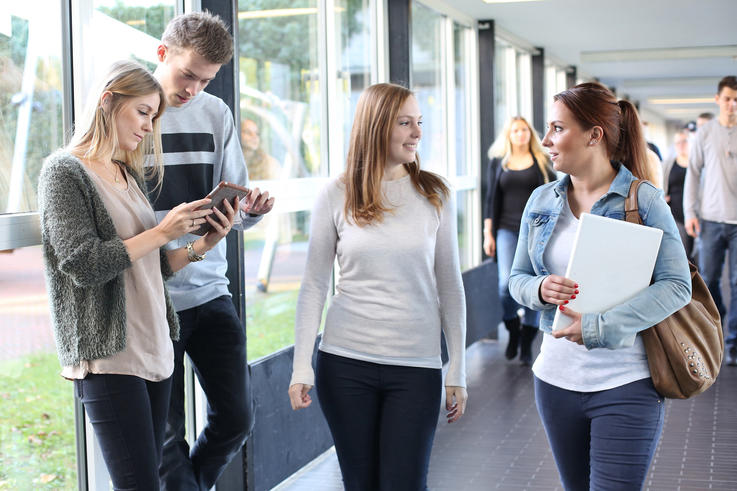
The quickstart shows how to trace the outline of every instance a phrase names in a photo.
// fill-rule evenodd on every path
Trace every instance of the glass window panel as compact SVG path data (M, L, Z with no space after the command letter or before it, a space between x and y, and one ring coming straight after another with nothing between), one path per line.
M423 117L423 133L419 153L423 168L443 175L447 175L447 168L445 102L446 89L443 74L444 67L443 63L444 57L443 15L417 2L412 2L412 49L412 89L417 97Z
M38 177L44 158L63 144L60 3L41 0L28 0L20 2L4 2L0 12L0 125L0 213L24 212L37 210L37 199L36 192Z
M369 0L337 0L335 4L334 19L336 30L338 34L335 45L335 54L338 65L338 74L336 82L336 92L339 96L332 100L338 107L334 108L335 114L339 114L342 119L342 136L340 145L331 148L335 153L331 166L339 168L330 168L334 176L338 170L343 168L348 146L353 119L358 99L361 93L371 82L371 47L370 30L371 24Z
M73 40L75 85L74 90L76 110L81 111L87 100L87 95L95 82L115 60L132 59L140 62L153 71L157 62L157 48L166 25L176 14L176 0L158 0L154 6L141 2L122 2L118 0L75 0L72 5L73 25Z
M567 89L567 74L565 69L558 69L556 72L556 83L557 89L556 94Z
M0 252L0 489L33 489L76 490L77 484L73 384L60 376L60 369L51 328L48 300L45 287L41 246Z
M471 222L471 212L473 204L470 200L473 193L472 189L456 192L457 220L457 232L460 264L462 272L473 266L473 259L471 256L473 235L470 228L473 224Z
M247 357L250 361L269 354L279 349L294 343L294 323L297 298L306 260L308 241L310 212L305 211L268 215L257 225L248 230L245 235L246 313L246 322L248 338L247 349Z
M244 141L247 164L252 180L328 176L327 159L321 159L321 129L322 99L318 60L318 13L316 0L301 1L297 7L291 0L240 0L238 17L240 69L241 121L251 120L260 130L260 147L254 148Z
M310 0L297 3L285 0L240 0L239 5L239 43L241 134L244 154L253 186L260 186L276 197L276 207L261 223L244 233L247 314L248 360L252 361L293 343L296 302L304 270L308 242L310 209L318 192L326 183L326 178L342 168L356 102L362 90L370 84L372 68L370 36L371 21L369 0L335 0L335 9L326 16L327 26L320 26L317 0ZM336 69L327 82L321 79L320 52L325 52ZM331 116L333 141L331 145L323 144L328 134L322 115L327 104ZM335 34L329 51L320 46L320 29ZM321 153L321 148L330 148L334 158L329 159ZM258 138L250 137L248 127L257 128ZM325 99L327 86L332 87L330 101Z
M545 96L543 107L545 112L545 119L546 125L549 120L549 111L553 103L553 97L558 93L557 89L556 70L555 66L547 65L544 72L545 82L544 90ZM546 127L544 129L546 132Z
M470 138L469 129L469 121L468 94L470 94L470 82L468 78L468 69L471 62L468 55L468 32L471 30L454 22L453 27L454 72L455 124L455 171L457 175L465 175L471 172L468 156L468 143Z
M517 82L518 114L524 117L532 123L532 84L531 61L531 56L525 52L519 52L516 54L517 68Z
M495 39L494 70L493 76L494 80L494 126L497 132L500 132L506 122L509 102L506 96L509 74L507 73L506 56L507 46L498 39Z

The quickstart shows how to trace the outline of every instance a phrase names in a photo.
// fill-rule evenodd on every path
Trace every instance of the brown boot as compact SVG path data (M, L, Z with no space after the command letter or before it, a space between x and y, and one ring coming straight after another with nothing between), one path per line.
M510 360L516 357L517 354L520 336L520 325L521 323L519 317L514 317L513 319L505 320L504 321L505 326L509 333L509 341L505 353L505 357Z
M520 359L523 366L530 366L532 361L532 351L531 346L538 332L538 328L536 326L522 325L520 340Z

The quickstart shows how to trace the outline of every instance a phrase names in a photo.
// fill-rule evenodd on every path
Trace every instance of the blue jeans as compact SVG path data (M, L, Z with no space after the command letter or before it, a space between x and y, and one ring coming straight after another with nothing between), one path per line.
M539 313L526 307L520 306L511 296L509 290L509 279L512 266L517 245L518 234L510 230L500 228L497 232L496 243L496 254L498 269L498 286L499 296L502 308L503 320L509 320L515 318L519 309L523 307L524 313L521 324L537 327L538 323Z
M701 230L699 237L699 270L724 320L725 311L727 315L726 320L728 334L725 340L725 349L737 349L737 225L733 225L702 220L700 222ZM729 274L730 296L729 308L725 310L725 305L721 293L720 282L725 260L725 251L729 251Z
M426 480L432 446L440 408L442 376L440 369L422 368L377 364L339 356L319 351L316 366L316 386L318 398L333 438L346 491L390 491L423 491L427 489Z
M82 403L93 427L115 490L159 491L158 470L162 449L171 384L171 377L159 382L151 382L135 376L111 374L89 374L83 379L75 380L75 393Z
M196 307L178 312L180 323L180 340L174 343L175 367L172 379L172 392L160 471L161 489L170 490L205 490L212 487L228 463L244 444L251 425L251 400L248 391L248 370L246 360L246 337L230 297L223 296ZM185 352L190 356L197 377L207 398L207 423L190 449L185 437L183 358Z
M612 389L594 392L578 392L562 389L546 383L534 377L536 402L564 488L568 491L608 491L612 490L629 491L641 489L644 482L662 430L664 418L664 400L656 391L650 378L643 379Z

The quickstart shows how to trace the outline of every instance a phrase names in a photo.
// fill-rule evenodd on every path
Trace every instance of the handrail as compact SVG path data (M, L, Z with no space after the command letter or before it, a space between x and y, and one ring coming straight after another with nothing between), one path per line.
M0 251L38 245L41 244L41 240L40 217L38 212L26 212L24 213L0 214Z

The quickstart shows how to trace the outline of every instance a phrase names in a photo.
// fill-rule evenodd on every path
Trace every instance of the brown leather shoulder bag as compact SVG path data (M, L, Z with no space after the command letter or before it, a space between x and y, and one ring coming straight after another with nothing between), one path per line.
M707 390L715 381L720 369L724 352L724 342L720 316L717 308L704 281L699 274L697 268L689 262L692 285L692 299L688 304L659 323L641 332L647 356L650 371L655 388L662 396L670 398L686 399ZM634 180L631 185L625 204L625 220L632 223L642 224L638 206L637 191L643 180Z

